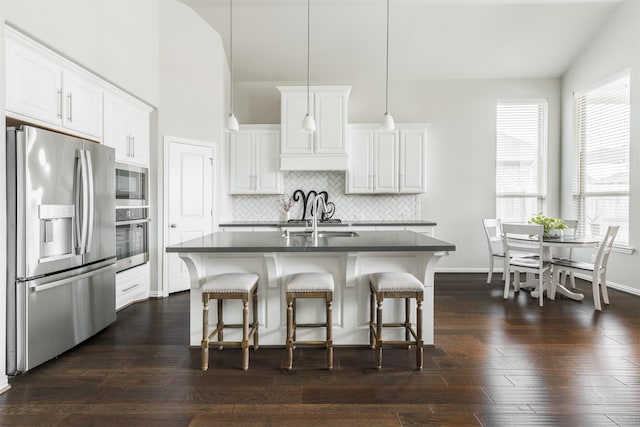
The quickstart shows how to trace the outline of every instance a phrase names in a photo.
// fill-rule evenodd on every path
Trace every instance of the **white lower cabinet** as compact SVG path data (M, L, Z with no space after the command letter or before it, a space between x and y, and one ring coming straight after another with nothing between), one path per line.
M150 272L149 263L146 263L141 266L122 271L116 275L116 310L119 310L135 302L148 299L150 292Z

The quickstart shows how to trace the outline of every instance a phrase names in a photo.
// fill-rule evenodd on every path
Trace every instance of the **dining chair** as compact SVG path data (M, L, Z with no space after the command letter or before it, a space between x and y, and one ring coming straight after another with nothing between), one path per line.
M602 241L597 250L594 263L581 262L568 259L553 259L552 263L553 275L553 282L557 284L561 274L576 273L581 274L590 274L592 283L594 303L595 309L601 311L600 293L605 304L609 304L606 279L606 275L608 259L616 236L620 226L609 226ZM550 297L555 298L555 289L552 287Z
M499 219L482 219L483 225L489 249L489 268L487 280L487 284L491 283L494 267L494 258L499 258L503 264L503 269L502 278L504 281L506 267L505 262L505 256L503 248L501 225Z
M503 242L505 253L505 265L507 269L505 277L504 299L508 299L510 286L511 273L513 272L514 288L516 294L520 289L520 272L537 274L537 286L532 295L538 294L539 306L543 307L544 294L545 290L549 294L551 285L550 274L551 261L544 261L544 255L543 241L544 229L543 225L529 224L502 224Z

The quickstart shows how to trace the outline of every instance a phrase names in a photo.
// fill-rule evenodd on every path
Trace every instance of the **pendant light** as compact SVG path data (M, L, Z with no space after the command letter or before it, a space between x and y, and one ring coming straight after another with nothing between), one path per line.
M230 20L230 41L229 45L230 69L230 112L226 124L226 132L237 132L239 129L239 125L238 121L233 112L233 8L232 4L233 0L229 0Z
M389 114L388 110L389 78L389 18L390 0L387 0L387 11L386 34L386 74L385 97L385 112L382 123L381 128L384 130L393 130L395 126L393 117Z
M307 12L308 17L307 28L308 32L307 37L307 112L303 119L302 124L302 130L306 133L312 134L316 131L316 126L314 118L310 114L310 0L307 0L308 5Z

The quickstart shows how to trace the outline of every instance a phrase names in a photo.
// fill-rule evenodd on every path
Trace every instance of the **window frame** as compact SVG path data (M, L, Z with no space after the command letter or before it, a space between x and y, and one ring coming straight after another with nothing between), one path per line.
M547 98L502 98L497 100L496 105L496 117L495 121L496 129L496 197L496 217L501 219L502 215L498 212L498 201L501 199L526 199L535 198L536 202L536 211L528 214L529 216L521 218L522 221L526 221L533 215L537 213L546 211L548 188L547 176L548 164L548 148L549 110ZM498 114L498 110L501 105L521 105L536 106L542 110L538 112L542 120L538 124L539 130L537 152L537 173L536 180L537 192L501 192L498 188L498 155L499 131L498 122L499 118Z
M631 226L629 207L630 199L630 171L627 179L628 185L626 191L586 191L586 165L585 161L587 148L585 132L581 124L585 121L579 116L581 104L580 98L599 90L606 86L626 77L627 84L629 92L628 96L629 102L629 121L631 117L630 101L631 81L631 74L630 69L626 69L609 76L573 93L573 105L575 134L573 143L575 152L573 163L572 204L573 213L579 222L581 231L586 233L587 221L587 197L626 197L627 205L626 219L621 220ZM630 230L628 229L627 240L620 242L617 237L612 249L617 252L631 254L635 250L629 244ZM629 125L627 151L625 155L629 163L631 152L631 130Z

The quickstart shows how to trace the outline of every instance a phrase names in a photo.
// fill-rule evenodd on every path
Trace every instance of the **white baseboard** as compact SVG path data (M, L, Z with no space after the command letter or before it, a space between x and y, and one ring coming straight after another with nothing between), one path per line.
M436 273L479 273L488 274L488 268L445 268L441 269L436 269ZM640 296L640 289L635 288L631 287L611 281L607 281L607 287L618 290L622 292L628 293L633 295ZM591 276L582 274L576 274L576 277L589 281L591 280ZM497 267L494 271L494 275L502 273L502 269Z

